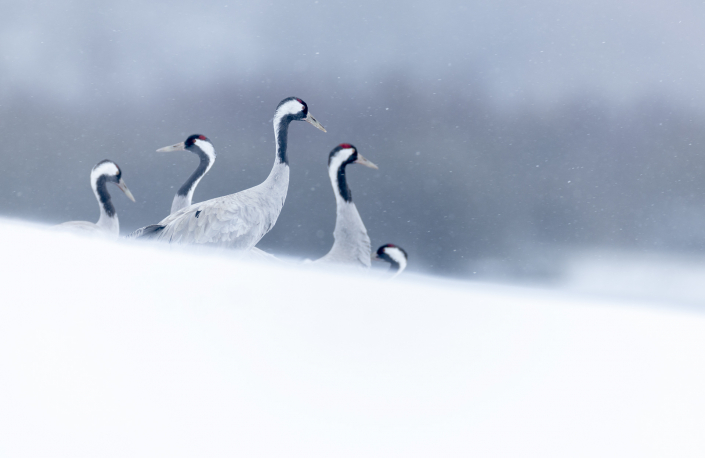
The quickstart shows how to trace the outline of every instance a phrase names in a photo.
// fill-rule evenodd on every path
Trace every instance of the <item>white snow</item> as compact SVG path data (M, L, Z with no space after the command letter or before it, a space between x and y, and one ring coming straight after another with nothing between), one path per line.
M595 250L590 250L578 254L566 263L563 281L565 289L581 293L606 296L617 296L642 301L652 301L690 306L696 306L705 311L705 261L701 256L669 255L662 253L641 253Z
M705 456L705 315L603 299L599 302L581 294L473 283L460 283L406 274L391 282L355 273L250 263L223 254L169 249L154 245L85 239L22 224L0 220L2 303L0 307L0 457L267 457L590 457Z

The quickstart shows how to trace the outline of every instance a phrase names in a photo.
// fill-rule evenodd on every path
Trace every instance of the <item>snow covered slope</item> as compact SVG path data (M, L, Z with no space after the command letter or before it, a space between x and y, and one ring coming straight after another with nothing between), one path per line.
M464 284L408 275L391 282L357 274L247 263L222 254L168 250L163 247L83 239L4 221L0 223L1 282L0 331L0 457L257 457L415 457L548 457L705 456L705 317L697 314L606 302L596 303L575 294L477 284Z
M577 253L565 264L562 281L562 288L579 293L629 298L641 301L652 301L696 308L705 312L705 263L702 255L694 254L689 255L680 254L625 252L598 250L593 249Z

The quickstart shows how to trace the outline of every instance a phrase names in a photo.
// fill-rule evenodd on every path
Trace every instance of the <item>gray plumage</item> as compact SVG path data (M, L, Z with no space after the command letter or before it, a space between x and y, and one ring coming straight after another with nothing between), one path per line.
M110 195L107 190L107 182L115 183L125 194L128 198L134 202L134 198L121 177L121 171L117 164L109 160L103 160L94 166L91 172L90 178L93 191L99 204L100 212L99 220L95 223L84 221L72 221L63 223L55 226L56 230L74 233L84 235L101 236L115 238L119 237L119 222L116 211L112 203Z
M209 139L202 135L195 134L190 136L183 142L158 149L157 152L189 151L197 155L200 161L198 167L177 192L173 199L170 214L172 215L183 209L192 205L192 199L196 188L200 181L210 169L213 165L216 158L215 150ZM149 235L159 231L162 228L158 225L151 225L140 228L127 235L126 238L137 238Z
M325 256L313 262L322 263L328 262L358 266L369 269L371 261L370 255L371 249L371 243L365 227L355 205L352 200L352 195L345 178L345 166L355 163L377 169L375 165L360 155L354 146L347 144L341 144L332 151L329 157L329 175L336 200L336 222L334 232L334 243L330 251Z
M267 179L261 184L249 189L189 206L169 216L156 225L147 226L138 237L166 241L172 243L206 245L243 250L250 250L274 226L284 204L288 188L289 178L288 159L286 155L288 126L290 122L296 120L306 121L324 131L323 127L308 112L308 108L302 100L293 97L283 100L277 107L273 121L275 133L276 153L274 165Z
M167 217L158 224L146 227L142 236L167 241L171 243L202 244L245 250L252 248L275 224L285 200L289 176L288 165L276 164L265 182L252 188L233 194L213 199L189 206Z

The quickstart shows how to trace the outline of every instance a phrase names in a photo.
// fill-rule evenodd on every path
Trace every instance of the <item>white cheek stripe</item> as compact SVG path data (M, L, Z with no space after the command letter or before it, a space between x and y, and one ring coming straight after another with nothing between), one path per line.
M385 249L388 256L400 265L400 270L402 270L406 267L407 263L407 259L402 251L395 247L389 247Z
M91 185L95 192L95 188L98 178L103 175L109 175L116 176L118 172L118 167L112 162L106 162L95 168L91 172Z
M303 110L303 105L299 102L295 100L292 100L284 104L279 107L276 112L273 121L273 122L276 127L279 123L282 117L291 114L297 114Z
M354 151L351 149L344 149L339 151L332 159L329 166L329 176L335 193L338 195L340 194L338 186L337 172L341 164L347 160Z
M337 170L342 163L349 159L353 152L353 148L346 148L338 151L331 161L330 168Z
M214 160L216 156L215 151L213 146L210 142L197 139L193 142L212 160Z

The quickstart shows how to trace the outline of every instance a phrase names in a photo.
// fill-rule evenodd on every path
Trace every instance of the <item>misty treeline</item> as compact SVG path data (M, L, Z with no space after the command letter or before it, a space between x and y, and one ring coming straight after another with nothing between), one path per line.
M174 192L197 165L196 158L182 152L170 155L155 153L154 149L184 140L188 134L201 133L212 139L218 154L217 163L195 192L195 202L255 186L265 178L275 157L271 119L277 103L286 96L301 96L328 131L326 135L301 122L290 128L291 180L287 202L276 226L258 246L273 252L313 258L323 255L331 246L336 207L325 167L329 151L340 142L354 143L363 155L380 166L379 172L350 165L347 179L374 246L392 242L405 247L416 270L459 276L534 275L555 257L574 248L605 247L703 252L705 247L705 193L702 186L705 138L704 110L654 95L626 104L587 93L550 104L518 98L514 104L497 104L480 81L407 80L403 74L387 74L349 85L334 73L311 84L303 77L285 83L255 77L188 89L165 88L150 96L118 99L102 93L77 102L43 97L41 93L3 93L1 133L3 140L0 188L0 214L50 223L79 219L96 220L99 212L87 180L91 166L103 158L116 160L137 200L137 205L112 192L124 233L167 216Z

